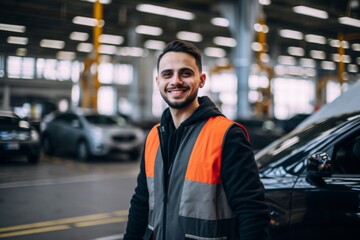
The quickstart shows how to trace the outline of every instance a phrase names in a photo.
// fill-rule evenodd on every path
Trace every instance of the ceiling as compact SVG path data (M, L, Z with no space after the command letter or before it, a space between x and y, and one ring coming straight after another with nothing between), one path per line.
M145 40L160 40L166 42L175 39L177 31L190 31L202 34L203 40L195 44L202 50L208 47L218 47L213 41L214 36L232 37L229 28L211 25L210 19L217 17L224 17L217 6L221 3L231 3L236 1L206 0L172 0L168 1L162 0L144 1L136 0L114 0L109 4L103 4L103 12L105 24L102 33L124 36L124 41L119 47L123 46L144 47ZM93 4L85 1L77 0L0 0L0 23L22 25L26 27L25 33L19 33L0 30L0 54L9 55L15 55L18 48L26 48L26 56L55 58L59 49L43 48L39 44L42 39L64 40L65 46L61 51L76 52L76 59L83 60L89 53L76 51L79 41L70 40L69 36L73 31L89 33L88 43L92 43L92 27L74 24L72 21L75 16L81 16L92 17L93 11ZM267 40L270 56L287 55L288 46L302 47L305 51L305 58L311 50L322 50L328 53L337 53L339 49L332 47L328 44L324 45L311 43L305 41L285 38L279 36L279 29L289 29L299 31L304 34L314 34L323 36L329 39L337 39L340 32L346 37L353 37L349 40L350 46L344 53L350 56L352 64L356 64L360 70L360 52L351 48L351 43L360 43L360 28L341 24L337 21L339 17L348 16L353 18L360 19L360 0L272 0L270 5L261 5L265 18L265 22L269 29ZM196 19L191 21L172 18L137 11L136 6L140 3L145 3L174 8L195 13ZM327 11L329 15L327 20L294 13L293 6L303 5ZM139 25L157 26L163 28L163 34L159 36L139 35L134 39L134 28ZM7 44L8 36L16 36L29 38L27 45ZM232 48L224 47L229 55ZM122 59L118 55L116 59Z

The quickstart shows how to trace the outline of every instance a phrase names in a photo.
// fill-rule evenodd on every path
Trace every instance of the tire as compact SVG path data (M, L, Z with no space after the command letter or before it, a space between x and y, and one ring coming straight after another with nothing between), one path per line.
M28 162L32 164L37 164L39 162L40 156L38 155L28 155L27 158Z
M88 146L86 142L87 141L82 140L78 143L77 148L77 159L80 161L85 161L89 160L90 156L90 154Z
M42 148L44 153L48 155L53 155L54 153L54 148L50 139L48 136L44 136L44 137L42 141Z

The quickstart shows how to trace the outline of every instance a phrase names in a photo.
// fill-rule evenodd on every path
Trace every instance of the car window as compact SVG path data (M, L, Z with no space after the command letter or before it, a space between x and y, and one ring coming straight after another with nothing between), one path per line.
M338 144L337 145L334 150L333 159L332 157L333 163L333 172L336 174L360 174L360 131L347 139Z
M59 121L69 123L69 124L74 120L79 118L76 115L72 114L62 114L58 116L55 119L55 121Z
M117 124L117 121L111 117L110 116L100 115L87 115L89 116L85 116L86 120L91 123L94 124L111 125Z
M18 123L21 119L13 117L6 117L0 116L0 124L3 125L12 125L16 124L14 125L18 124Z
M322 137L330 133L331 129L347 121L352 115L342 115L344 116L330 118L326 120L313 125L307 128L297 131L291 133L280 139L269 146L263 149L257 153L255 157L258 165L260 169L278 161L282 161L286 158L288 158L298 154L298 150L309 144L311 141L319 137Z

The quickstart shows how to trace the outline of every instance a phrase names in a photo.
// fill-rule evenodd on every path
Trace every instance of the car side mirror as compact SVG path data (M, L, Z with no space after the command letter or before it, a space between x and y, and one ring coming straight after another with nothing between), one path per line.
M321 153L316 153L309 156L308 155L307 162L307 172L309 176L314 177L326 177L331 176L332 172L332 163L331 159L328 155L328 154L324 152L319 152Z

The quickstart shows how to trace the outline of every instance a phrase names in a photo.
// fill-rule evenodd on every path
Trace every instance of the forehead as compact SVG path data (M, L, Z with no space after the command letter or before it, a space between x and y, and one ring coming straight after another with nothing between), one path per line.
M192 55L182 52L169 52L165 54L164 54L159 63L159 71L161 72L162 70L169 69L175 69L187 67L193 69L197 68L195 59Z

